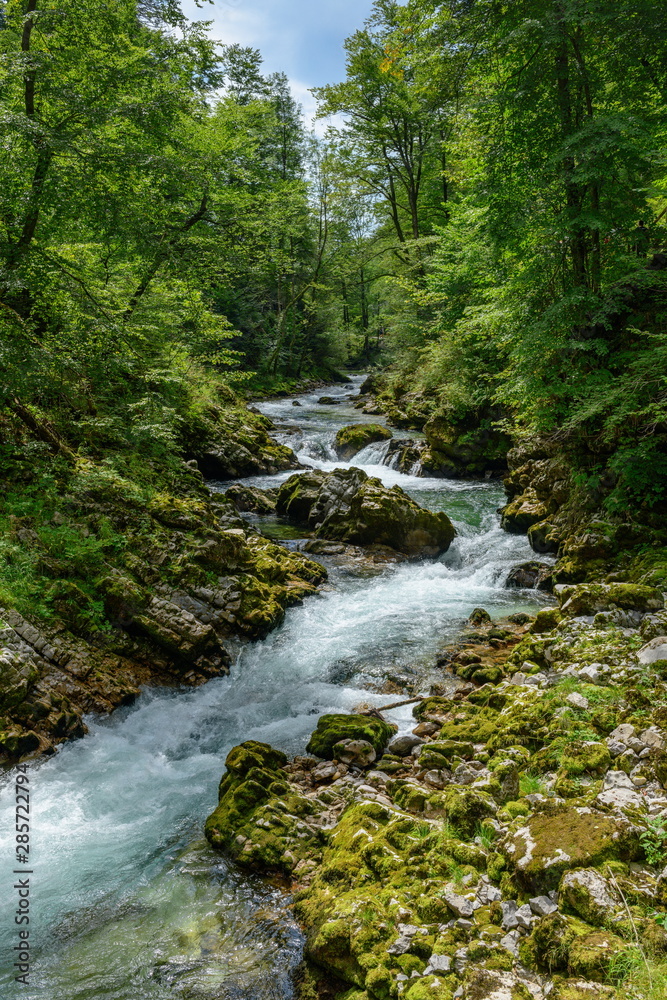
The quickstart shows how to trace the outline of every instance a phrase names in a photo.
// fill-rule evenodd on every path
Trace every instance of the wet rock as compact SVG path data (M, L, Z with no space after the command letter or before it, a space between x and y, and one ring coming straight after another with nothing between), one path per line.
M329 406L342 404L343 400L342 399L324 395L317 400L320 405L327 405Z
M226 492L225 496L239 512L252 512L262 514L268 514L275 511L275 491L265 491L257 488L235 484Z
M481 608L475 608L469 617L468 621L472 626L477 627L484 625L491 625L492 621L491 617L485 609ZM477 659L478 663L481 658L477 655Z
M379 424L361 424L357 425L350 425L342 428L337 432L333 447L340 459L347 461L368 445L372 443L391 439L392 435L387 428Z
M527 533L530 546L537 554L556 554L559 546L559 539L558 534L553 525L549 520L543 520L529 526Z
M508 532L523 534L533 525L545 520L552 511L552 505L539 498L533 489L528 488L517 498L511 501L501 510L501 527Z
M552 587L552 567L545 563L530 561L514 567L510 572L505 582L505 586L510 589L514 588L548 590Z

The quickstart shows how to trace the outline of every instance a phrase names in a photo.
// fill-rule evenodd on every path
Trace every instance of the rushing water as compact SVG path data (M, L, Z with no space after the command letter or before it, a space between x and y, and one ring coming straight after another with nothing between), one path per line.
M474 607L483 606L495 616L536 607L540 595L503 589L508 569L532 555L525 539L501 532L496 511L504 496L497 483L466 483L406 476L381 463L387 448L383 443L367 447L353 462L389 485L399 484L425 507L447 511L460 533L447 554L437 561L384 566L372 575L334 567L322 594L289 611L283 625L264 641L244 647L229 677L216 679L193 691L151 690L109 718L90 718L90 735L30 768L32 795L32 972L29 986L13 984L12 949L17 942L10 842L5 836L0 859L1 996L58 1000L285 1000L292 996L290 980L301 953L302 938L288 911L284 894L234 870L201 839L202 822L213 806L227 750L244 739L260 739L294 753L302 750L320 712L350 710L362 702L381 704L387 700L366 688L387 675L421 676L417 668L459 630ZM354 410L347 396L356 388L347 385L300 397L300 408L288 400L259 404L280 426L280 438L296 449L302 461L326 469L342 466L331 449L336 429L349 422L379 421ZM14 827L13 785L5 784L0 802L0 832L8 834ZM316 403L324 391L346 401L330 408ZM390 714L402 729L411 726L408 708ZM288 474L245 480L256 485L274 485Z

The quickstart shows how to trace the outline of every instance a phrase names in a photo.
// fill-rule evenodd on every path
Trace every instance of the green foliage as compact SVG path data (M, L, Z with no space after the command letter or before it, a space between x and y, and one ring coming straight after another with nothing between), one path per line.
M650 865L663 866L667 860L667 821L662 817L655 817L648 820L647 829L640 835L640 842L645 854L647 860Z

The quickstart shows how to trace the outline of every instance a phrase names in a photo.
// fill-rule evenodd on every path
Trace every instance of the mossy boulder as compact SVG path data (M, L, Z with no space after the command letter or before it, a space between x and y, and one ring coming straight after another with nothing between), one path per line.
M334 759L334 746L342 740L363 740L368 742L379 755L396 731L396 727L372 716L356 715L330 714L321 716L307 746L307 752L325 759Z
M182 430L183 444L187 457L194 460L203 475L208 478L225 480L253 475L272 474L282 470L299 467L299 462L291 449L277 443L270 435L273 425L267 417L250 411L240 405L226 406L211 406L205 412L192 417Z
M626 583L614 583L610 584L595 584L561 585L557 590L562 613L568 617L591 616L603 611L619 608L623 610L635 610L645 613L659 611L664 608L664 599L660 590L640 584Z
M276 501L274 491L266 491L253 487L235 484L225 493L226 497L239 512L251 512L259 514L269 514L275 512Z
M588 980L606 982L612 964L622 953L628 950L628 944L615 934L607 930L597 930L588 934L576 937L569 948L568 956L569 968L571 972Z
M593 926L602 926L611 919L619 904L618 892L612 882L601 872L593 868L577 869L566 872L562 878L559 887L559 903Z
M565 806L534 814L520 828L506 837L499 846L517 880L529 891L540 893L556 889L564 872L574 868L592 868L612 859L631 860L642 856L637 831L629 822L599 813L589 808Z
M557 553L559 545L559 535L550 520L543 520L529 526L527 531L529 543L532 549L539 554Z
M336 453L340 459L347 461L368 445L372 443L391 439L392 435L387 428L379 424L369 424L349 425L340 429L336 435L334 446Z
M529 488L502 508L501 515L501 527L508 532L523 534L533 525L545 520L555 507L541 499L532 488Z
M606 772L611 764L611 756L608 748L605 743L593 741L572 741L563 747L559 760L561 768L570 776L577 776L585 773L602 774Z
M276 511L298 524L308 525L311 508L315 502L323 485L326 480L327 474L320 470L312 470L299 475L291 476L279 487L276 502Z
M488 792L460 786L451 786L444 791L444 805L446 818L464 839L472 838L479 824L497 812L497 806L492 796Z
M442 511L436 513L423 509L397 486L388 489L377 478L371 478L362 470L353 468L338 469L328 474L316 471L289 478L279 489L276 509L298 523L307 524L317 537L361 545L384 545L410 556L435 556L447 550L456 533L451 521Z
M283 753L257 741L249 741L231 750L226 761L227 770L220 783L218 806L206 820L205 835L214 848L225 851L240 865L264 873L273 871L289 874L300 861L321 857L323 838L317 826L305 821L328 807L326 802L301 796L288 781L283 767L288 759Z
M531 625L528 631L534 634L542 634L550 632L557 627L562 619L562 616L559 610L555 608L546 608L538 612L533 623Z

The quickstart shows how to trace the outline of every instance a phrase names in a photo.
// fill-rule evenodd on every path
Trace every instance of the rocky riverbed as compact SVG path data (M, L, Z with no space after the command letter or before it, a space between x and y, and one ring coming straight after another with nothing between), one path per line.
M527 626L508 621L501 652L487 641L497 627L479 609L473 633L441 659L449 672L479 681L456 689L449 698L427 697L415 704L413 730L397 737L378 714L322 716L304 755L291 758L263 743L245 742L229 753L218 806L207 821L207 839L246 868L288 877L307 939L304 995L337 993L349 1000L393 999L588 1000L615 997L614 975L638 955L638 941L649 958L667 953L667 639L667 617L661 592L646 586L566 586L559 591L559 608L542 611ZM496 671L491 681L479 684L485 637Z
M83 468L86 490L70 490L58 515L94 535L94 517L105 517L129 543L106 550L93 582L121 579L105 599L114 627L95 638L80 624L71 593L56 627L7 610L3 635L13 671L24 661L29 673L4 706L11 725L60 751L34 766L34 835L40 863L40 907L35 916L35 990L25 997L161 1000L184 995L210 1000L248 995L259 1000L345 996L352 1000L400 996L511 1000L552 995L565 1000L613 996L615 970L633 957L631 930L657 955L661 951L662 674L659 654L664 614L660 589L617 583L550 594L555 560L548 551L536 562L525 535L500 530L502 491L496 481L433 478L401 472L392 449L412 431L376 432L379 417L354 407L357 384L334 387L324 403L318 394L262 403L245 427L252 443L241 453L207 427L190 442L192 461L216 452L218 480L206 491L193 464L182 466L188 488L135 496L128 485ZM574 870L614 901L609 922L576 907L562 880ZM347 462L337 455L340 429L370 425L370 432L343 436L363 445ZM230 765L206 830L213 846L201 842L201 831L226 759ZM21 523L26 545L46 548L44 525ZM57 705L42 695L50 686L70 699ZM277 440L262 452L269 419ZM544 871L521 863L542 857ZM600 833L600 850L586 837Z

